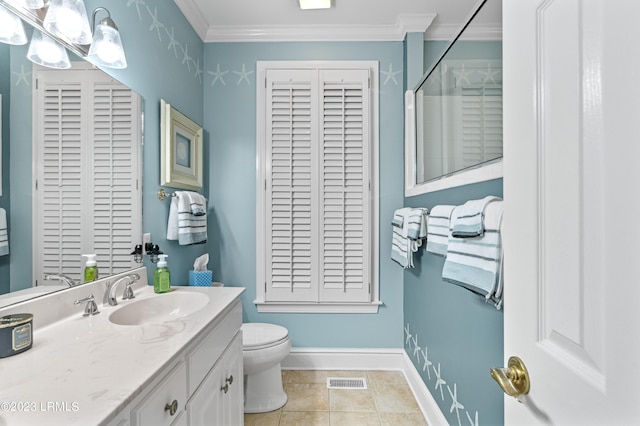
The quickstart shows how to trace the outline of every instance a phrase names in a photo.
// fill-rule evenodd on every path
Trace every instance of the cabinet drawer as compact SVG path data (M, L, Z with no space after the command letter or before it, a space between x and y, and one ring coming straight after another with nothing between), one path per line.
M219 358L229 343L240 328L242 324L242 308L240 302L236 301L232 308L210 332L187 354L188 374L188 395L192 395Z
M131 412L132 426L144 426L148 425L161 426L169 426L179 417L184 410L187 400L186 373L186 367L184 362L180 361L158 384ZM173 402L177 403L177 411L172 416L168 408Z

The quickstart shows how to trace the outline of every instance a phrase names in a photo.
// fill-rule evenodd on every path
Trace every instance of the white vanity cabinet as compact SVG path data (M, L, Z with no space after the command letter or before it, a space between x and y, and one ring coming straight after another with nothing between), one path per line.
M242 322L242 306L237 298L220 316L210 324L183 350L178 353L168 368L142 390L140 394L108 424L122 426L170 426L243 425L243 392L242 335L240 329Z

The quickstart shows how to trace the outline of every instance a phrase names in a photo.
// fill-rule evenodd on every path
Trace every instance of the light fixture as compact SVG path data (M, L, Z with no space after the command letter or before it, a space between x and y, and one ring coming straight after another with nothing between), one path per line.
M331 8L331 0L298 0L299 4L299 7L304 10L309 9L327 9Z
M45 29L54 35L64 38L73 43L84 45L91 44L92 40L91 30L83 0L50 0L48 9L43 24Z
M93 41L90 48L87 59L92 63L99 66L121 69L126 68L127 64L119 32L117 26L111 18L108 10L102 7L94 9L92 22L93 36ZM96 26L95 22L96 14L101 10L105 11L108 16L100 21Z
M27 55L29 60L37 64L52 68L67 69L71 67L67 53L64 47L54 40L40 31L35 29L34 30Z
M22 45L26 44L28 40L26 36L23 24L19 17L12 13L4 7L0 6L0 42L15 45Z

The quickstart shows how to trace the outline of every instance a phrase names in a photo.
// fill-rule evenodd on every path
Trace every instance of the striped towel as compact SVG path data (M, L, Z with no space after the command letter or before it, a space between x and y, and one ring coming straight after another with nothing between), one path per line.
M7 228L6 212L4 208L0 208L0 256L9 255L9 246Z
M202 195L198 193L190 191L185 191L189 200L190 210L191 208L191 213L195 216L204 216L206 213L206 198Z
M502 305L502 272L503 254L501 236L501 225L503 213L503 203L500 199L489 203L485 209L484 232L482 236L470 238L457 238L452 235L449 239L447 255L443 269L443 280L461 286L484 297L487 302L492 302L499 310ZM453 211L452 226L456 226L453 219L458 216L457 211L461 206Z
M455 219L455 223L452 230L452 236L459 238L466 238L480 236L484 234L483 216L485 207L493 201L500 200L500 198L493 196L488 196L482 199L468 201L463 205L458 207L456 210L457 217Z
M424 208L403 208L395 211L392 223L393 236L392 237L392 249L391 258L404 268L414 268L413 253L418 250L427 234L426 223L426 217L429 211Z
M179 245L201 244L207 242L207 219L206 214L202 215L194 215L191 206L191 199L185 191L177 191L171 201L167 231L167 240L178 240Z
M456 206L450 205L437 205L432 208L427 220L427 240L426 251L441 256L446 256L450 230L450 220L452 212Z
M391 258L404 268L413 268L413 260L411 254L410 256L411 250L410 241L407 237L408 227L408 215L411 208L403 208L395 211L392 221L392 243Z

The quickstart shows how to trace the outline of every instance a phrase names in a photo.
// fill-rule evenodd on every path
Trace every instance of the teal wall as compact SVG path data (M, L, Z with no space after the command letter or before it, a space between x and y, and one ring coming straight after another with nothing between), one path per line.
M476 295L460 287L443 281L441 276L445 258L425 252L422 248L414 258L416 268L404 271L404 347L412 362L420 374L425 384L450 424L475 424L477 415L478 424L503 425L503 393L489 375L489 369L503 364L503 313ZM502 178L490 181L405 198L404 205L408 207L433 207L440 204L460 205L469 200L482 198L488 195L503 196ZM486 58L501 59L501 42L464 42L463 46L455 51L454 59ZM429 70L449 42L427 41L424 46L425 70ZM465 408L457 410L453 409L454 397ZM438 376L447 383L439 385L437 380Z
M211 203L213 210L211 255L214 279L229 285L247 287L243 297L244 320L254 322L261 321L280 324L287 327L294 347L400 348L402 343L402 271L393 264L388 255L391 247L391 233L389 227L393 211L403 203L403 73L403 44L399 42L334 42L266 43L210 43L205 45L205 127L210 133L210 173ZM256 64L257 60L379 60L380 142L380 187L378 193L380 208L380 297L384 303L378 314L259 314L253 302L256 296L256 140ZM223 79L216 80L210 72L216 72L219 67ZM241 79L242 68L248 73L248 79Z

